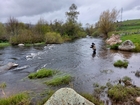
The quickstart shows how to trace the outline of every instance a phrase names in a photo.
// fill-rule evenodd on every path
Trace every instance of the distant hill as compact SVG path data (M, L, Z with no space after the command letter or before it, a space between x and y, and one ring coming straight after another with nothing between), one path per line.
M133 20L128 20L120 22L117 22L117 26L118 26L117 30L135 30L133 29L137 30L135 29L140 29L140 19L135 19Z

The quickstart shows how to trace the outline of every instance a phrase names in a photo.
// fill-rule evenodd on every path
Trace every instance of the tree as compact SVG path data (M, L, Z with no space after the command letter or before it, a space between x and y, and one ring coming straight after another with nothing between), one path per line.
M60 33L60 35L64 35L64 31L65 31L63 28L63 22L62 21L58 21L57 19L55 20L54 21L50 23L51 31L58 33Z
M101 13L100 18L98 23L99 31L104 34L105 38L109 37L108 36L108 34L109 32L114 30L115 28L115 23L117 19L119 13L120 12L115 9L115 8L113 9L112 10L112 11L107 10Z
M3 42L8 40L6 33L6 28L5 30L4 24L0 23L0 42Z
M78 17L79 12L75 11L77 10L77 6L74 4L72 4L69 8L69 12L66 12L66 16L68 17L67 20L69 22L75 23Z
M35 26L35 32L39 35L46 35L44 34L50 31L50 29L47 22L45 22L45 20L41 18L40 19L36 25Z
M90 25L88 22L86 25L86 29L85 30L88 35L92 35L94 33L94 29L95 29L94 25Z
M10 17L6 25L7 31L8 32L13 35L18 35L19 31L19 24L18 20L13 17Z
M73 36L73 38L75 38L77 33L77 28L79 28L79 26L76 20L77 20L79 12L75 11L77 10L77 6L74 4L72 4L69 9L69 12L66 12L66 14L67 18L68 16L67 21L64 25L66 33L68 36Z

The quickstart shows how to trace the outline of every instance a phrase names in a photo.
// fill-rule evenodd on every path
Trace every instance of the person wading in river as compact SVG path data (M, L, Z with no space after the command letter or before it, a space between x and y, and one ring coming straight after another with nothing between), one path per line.
M93 50L93 54L96 54L96 47L94 43L93 42L90 48L94 49Z

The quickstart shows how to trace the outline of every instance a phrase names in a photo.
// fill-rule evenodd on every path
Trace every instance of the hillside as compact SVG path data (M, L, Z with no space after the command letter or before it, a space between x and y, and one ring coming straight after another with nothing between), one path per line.
M133 20L127 20L122 22L118 22L117 25L118 26L117 30L132 30L136 29L134 30L140 29L140 19L137 19Z
M128 20L120 22L118 22L116 23L117 27L116 32L123 35L137 34L140 34L140 19L135 19L133 20Z

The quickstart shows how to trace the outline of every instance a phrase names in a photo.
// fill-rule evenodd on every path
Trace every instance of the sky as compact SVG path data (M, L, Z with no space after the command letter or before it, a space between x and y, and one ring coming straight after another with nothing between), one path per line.
M67 18L65 14L65 13L69 11L69 7L74 3L77 7L77 11L80 13L77 20L78 22L82 23L82 25L90 24L94 24L98 21L100 16L103 11L110 10L110 11L114 8L119 11L121 11L118 16L118 21L124 20L139 19L140 19L140 0L0 0L0 22L5 23L7 22L10 17L12 17L16 18L19 22L35 24L40 20L38 19L43 19L48 22L52 22L57 19L59 21L63 21L64 23Z

